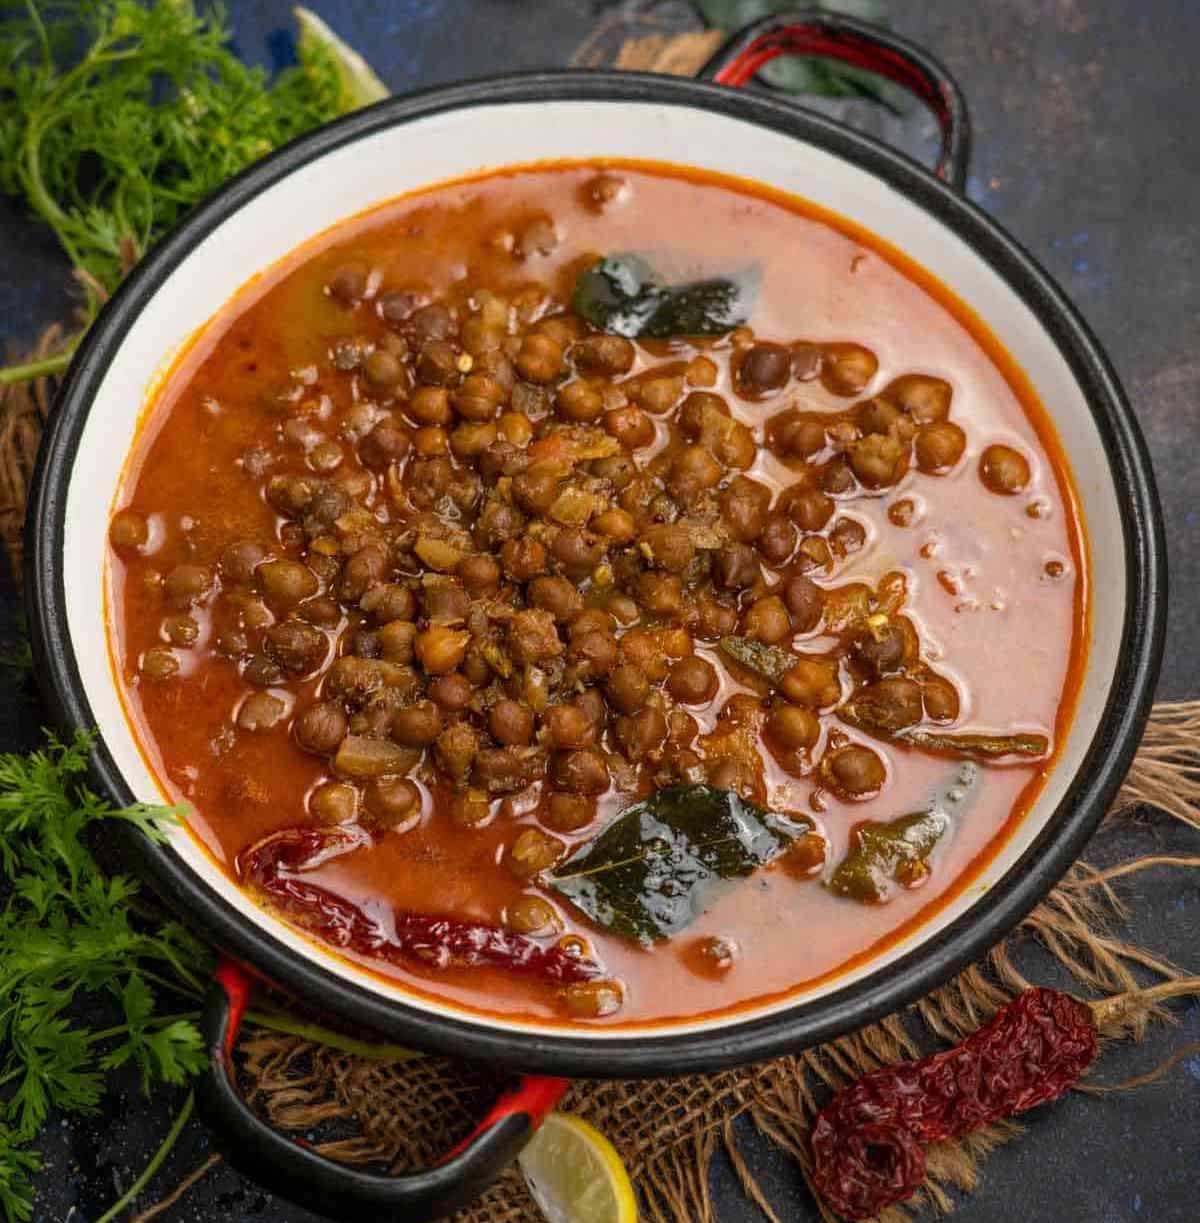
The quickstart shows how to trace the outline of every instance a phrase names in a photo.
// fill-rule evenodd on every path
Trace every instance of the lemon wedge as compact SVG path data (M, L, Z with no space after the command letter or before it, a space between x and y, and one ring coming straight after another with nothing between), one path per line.
M322 47L333 59L336 69L340 93L339 108L343 114L389 96L389 91L362 56L337 35L318 15L303 7L296 7L293 11L299 30L299 44L302 51L307 47Z
M572 1114L555 1112L550 1114L519 1156L518 1161L532 1195L549 1223L637 1223L638 1212L632 1184L616 1150L602 1134L587 1122Z

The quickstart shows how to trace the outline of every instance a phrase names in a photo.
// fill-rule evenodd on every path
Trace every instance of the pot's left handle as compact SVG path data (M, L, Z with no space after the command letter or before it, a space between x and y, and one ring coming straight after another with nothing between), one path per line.
M364 1218L401 1223L420 1223L452 1214L478 1197L514 1159L569 1086L564 1078L526 1077L497 1100L479 1126L438 1164L420 1172L396 1177L366 1172L337 1163L275 1130L255 1114L238 1091L233 1053L236 1036L254 986L246 971L229 960L221 961L206 999L203 1027L209 1061L198 1088L199 1109L231 1163L260 1184L288 1200L336 1220L358 1223Z
M942 145L935 173L959 191L965 190L970 147L970 124L962 88L942 63L919 46L880 27L842 15L819 10L798 10L775 13L736 32L700 70L699 78L736 87L746 86L766 63L782 55L823 56L862 68L900 84L928 105L937 120L942 134Z

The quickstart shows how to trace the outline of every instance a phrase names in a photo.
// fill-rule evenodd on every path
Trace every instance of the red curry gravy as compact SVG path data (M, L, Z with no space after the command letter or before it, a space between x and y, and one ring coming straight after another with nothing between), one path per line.
M614 1024L696 1018L799 990L877 952L956 894L997 850L1039 793L1072 715L1086 642L1085 544L1078 506L1058 439L1028 383L980 321L931 277L871 235L800 200L720 176L653 163L549 164L451 183L396 200L331 229L253 281L208 324L159 387L131 454L114 521L110 562L114 664L140 745L170 800L188 805L192 832L229 873L249 847L282 828L367 826L368 844L303 874L387 930L395 913L438 914L504 930L522 898L553 924L514 923L543 947L576 935L616 990L596 1005L564 1006L562 987L490 966L441 966L341 952L416 991L491 1014ZM323 543L280 510L280 477L339 482L391 539L414 514L448 520L451 545L467 531L501 569L500 594L479 579L467 595L531 607L533 574L565 576L587 608L615 608L597 640L650 673L651 704L667 719L668 737L601 699L614 683L578 668L569 618L556 621L568 682L549 701L589 699L603 792L564 765L568 744L552 740L529 774L496 788L433 744L405 748L415 787L338 775L330 757L301 749L291 722L322 695L338 654L405 657L405 702L431 704L436 731L469 720L477 751L503 751L488 710L502 695L520 707L527 691L472 657L425 673L411 646L432 624L421 565L370 573L368 583L409 584L417 599L398 594L401 628L387 630L343 597L348 551L363 542L329 526ZM1041 755L981 761L978 793L924 865L880 903L859 903L825 886L852 846L855 826L919 810L955 771L955 760L857 730L826 705L792 706L801 747L774 751L762 719L788 700L721 650L719 636L742 633L841 667L839 702L864 675L822 623L773 625L780 603L750 614L795 574L827 592L899 575L921 675L949 683L957 709L941 722L954 732L1021 731L1046 737ZM757 792L769 809L809 817L819 846L801 862L779 861L727 887L686 930L648 948L607 931L511 864L514 840L539 823L551 787L589 818L549 821L560 854L592 840L618 812L659 783L704 780ZM591 254L633 250L678 282L757 265L761 276L748 323L722 338L635 342L630 364L582 368L574 346L593 332L568 314L573 279ZM620 500L629 476L610 463L583 528L607 570L583 572L554 534L569 529L526 506L516 536L544 539L543 559L479 538L481 505L507 491L564 417L572 429L622 439L617 456L649 471L646 495ZM864 476L861 406L912 374L948 388L962 452L942 471L909 455L881 480ZM731 521L712 508L738 478L766 486L784 543L732 542L675 578L638 545L648 524L705 513L722 531ZM317 557L310 614L222 559L233 543L259 540L250 562ZM708 469L684 429L681 402L699 391L755 444ZM508 359L495 411L448 412L480 351ZM868 747L883 768L877 789L840 791L820 762L840 745ZM707 753L729 702L740 698L756 734L757 766ZM320 657L283 669L263 634L304 617L321 632ZM852 423L809 456L779 443L781 416ZM988 486L989 447L1023 457L1010 487ZM526 755L547 744L545 694L531 698ZM807 480L831 514L778 509ZM752 367L747 355L756 343L786 346L792 365ZM475 711L429 700L457 684L465 668ZM874 358L838 383L836 359L848 344ZM493 460L453 432L480 419ZM396 795L417 805L397 822L371 816ZM921 414L886 414L907 448ZM740 546L754 558L753 580L729 577ZM658 661L625 637L649 625ZM430 408L413 417L414 394L431 377ZM551 370L540 368L539 335L549 335ZM686 655L710 664L670 671ZM597 517L626 504L626 519ZM495 640L511 644L511 619Z

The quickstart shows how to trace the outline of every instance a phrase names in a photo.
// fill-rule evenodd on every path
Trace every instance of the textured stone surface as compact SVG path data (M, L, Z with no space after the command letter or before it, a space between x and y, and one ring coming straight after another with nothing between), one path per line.
M1105 343L1139 415L1152 451L1166 511L1173 592L1162 698L1200 697L1200 652L1195 648L1200 572L1194 467L1200 439L1200 128L1196 116L1194 51L1200 43L1200 7L1188 0L1001 0L968 6L952 0L893 0L894 26L939 55L960 78L971 105L976 137L969 194L1022 241L1063 285ZM1027 1137L988 1158L981 1185L954 1216L966 1223L1153 1220L1157 1223L1187 1223L1196 1218L1194 1181L1200 1168L1200 1062L1197 1057L1158 1084L1119 1099L1073 1098L1033 1116ZM467 76L561 64L608 4L565 0L327 0L312 5L367 54L388 84L399 92ZM81 1124L52 1123L44 1140L48 1170L38 1220L93 1221L141 1168L167 1127L170 1101L143 1101L132 1086L106 1100L103 1117ZM24 341L69 304L64 268L43 233L0 200L0 341ZM1161 872L1138 883L1134 916L1121 932L1195 970L1200 939L1200 888L1195 880ZM243 1223L306 1223L314 1216L265 1194L225 1168L160 1218L166 1223L219 1219ZM288 56L288 4L281 0L230 3L242 52L269 61ZM784 1220L818 1218L794 1169L747 1135L749 1161ZM1179 1045L1200 1038L1200 1005L1180 1006L1180 1028L1157 1032L1143 1049L1114 1051L1100 1065L1104 1078L1116 1079L1154 1064ZM1098 861L1144 852L1195 852L1195 838L1158 826L1103 834L1089 852ZM205 1158L209 1139L193 1124L144 1199L146 1206ZM41 716L26 695L12 691L0 705L0 747L26 746ZM920 154L932 143L927 122L916 112L899 121L857 113L870 129ZM722 1223L749 1223L762 1217L741 1198L730 1168L717 1164L713 1183ZM11 586L0 580L0 629L10 624L16 601ZM1051 983L1048 966L1031 954L1028 972Z

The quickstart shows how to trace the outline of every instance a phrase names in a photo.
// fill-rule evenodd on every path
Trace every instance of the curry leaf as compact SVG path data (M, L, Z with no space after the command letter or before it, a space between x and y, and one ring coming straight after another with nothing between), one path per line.
M891 899L897 887L916 884L928 874L929 860L935 848L952 828L954 816L961 811L976 789L979 777L979 767L969 763L963 765L948 786L936 795L927 808L887 822L865 821L853 830L850 850L831 876L828 887L835 893L864 903L879 904Z
M757 286L757 273L747 272L735 277L705 279L668 287L641 256L626 253L602 257L579 273L571 303L574 311L602 330L632 338L666 338L689 335L723 335L748 320Z
M584 846L544 880L548 886L569 900L599 926L646 945L679 932L697 918L729 882L746 877L778 856L798 837L813 829L807 818L769 812L727 790L692 784L667 788L623 811L595 840Z
M798 655L779 647L771 646L750 638L738 637L725 637L720 640L720 649L734 661L772 684L778 685L800 659Z

